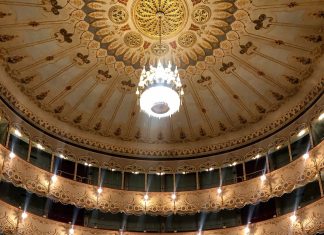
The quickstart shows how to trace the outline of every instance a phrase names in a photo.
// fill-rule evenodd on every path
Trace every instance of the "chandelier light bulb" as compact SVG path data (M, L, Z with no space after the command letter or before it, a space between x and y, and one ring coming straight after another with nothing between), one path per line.
M146 193L144 196L144 200L146 201L150 198L149 197Z
M171 196L172 200L175 200L176 198L176 193L173 193Z
M222 193L222 189L220 187L217 189L217 193L220 194Z
M324 119L324 111L323 114L322 112L318 118L319 122L320 121Z
M250 233L250 229L247 225L244 230L245 234L249 234Z

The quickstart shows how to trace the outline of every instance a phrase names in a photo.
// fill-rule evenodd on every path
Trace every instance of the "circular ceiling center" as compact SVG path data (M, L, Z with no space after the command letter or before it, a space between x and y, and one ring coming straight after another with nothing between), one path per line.
M135 0L132 11L133 21L136 27L141 33L150 38L158 39L161 31L162 39L169 38L175 35L183 29L187 22L188 18L188 10L186 4L184 0ZM161 22L161 28L159 27Z

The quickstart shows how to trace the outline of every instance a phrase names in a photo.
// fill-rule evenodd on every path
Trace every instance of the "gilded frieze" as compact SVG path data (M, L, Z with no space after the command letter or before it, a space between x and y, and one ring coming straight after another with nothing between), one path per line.
M71 204L89 209L97 208L103 211L118 212L124 212L128 214L141 214L146 213L154 215L187 214L194 213L198 211L216 211L222 209L229 209L240 208L248 204L255 204L261 201L266 201L274 197L278 197L310 182L318 180L319 172L324 166L324 144L323 142L309 152L309 158L305 159L302 157L281 168L267 174L263 180L259 177L238 183L229 185L222 186L222 190L219 194L215 188L194 191L176 192L176 200L172 199L172 192L140 192L120 190L108 188L103 188L101 193L98 193L98 187L96 186L85 184L58 176L56 181L51 180L52 174L36 167L17 157L11 159L9 156L9 151L2 147L1 148L0 174L2 179L11 182L15 185L26 189L37 194L53 198L65 204ZM144 194L148 194L148 199L144 200Z
M249 224L249 234L260 235L267 235L274 234L278 235L295 234L316 234L316 233L324 230L324 212L324 199L322 198L301 209L296 210L296 212L283 215L279 217L255 223ZM41 234L60 235L65 235L69 233L70 225L30 214L23 220L21 217L22 210L9 205L2 201L0 201L0 230L7 234L32 234L37 235ZM206 235L236 235L247 234L246 226L240 226L236 227L203 231L202 233ZM74 234L79 234L88 235L92 234L103 235L115 235L120 234L120 231L115 231L90 228L78 226L73 226ZM141 232L130 232L124 231L123 234L128 235L142 235L147 233ZM196 231L192 232L176 232L180 235L197 235ZM296 220L292 221L291 216L296 215ZM169 233L158 233L161 234L171 234Z

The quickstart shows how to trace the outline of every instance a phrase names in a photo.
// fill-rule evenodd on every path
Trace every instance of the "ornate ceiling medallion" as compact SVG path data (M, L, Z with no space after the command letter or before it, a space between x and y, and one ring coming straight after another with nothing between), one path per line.
M129 32L124 36L124 40L125 44L131 48L135 48L141 46L143 42L142 36L139 33L135 32Z
M211 11L209 7L204 5L202 5L200 6L195 8L192 13L192 19L194 22L198 24L202 24L207 23L210 18L211 14Z
M185 1L181 0L161 0L159 5L157 0L136 0L133 6L132 12L133 16L133 21L137 29L146 36L153 39L159 39L159 21L158 17L157 12L162 12L163 16L161 32L162 30L162 36L164 39L169 38L173 36L182 31L186 24L188 19L188 11L187 6Z
M125 23L128 19L129 16L127 11L124 7L117 5L110 7L108 14L109 18L112 22L117 24L121 24Z
M188 31L189 32L185 32L179 36L178 41L179 45L183 47L188 48L192 46L196 43L197 39L196 35L195 34L195 33Z

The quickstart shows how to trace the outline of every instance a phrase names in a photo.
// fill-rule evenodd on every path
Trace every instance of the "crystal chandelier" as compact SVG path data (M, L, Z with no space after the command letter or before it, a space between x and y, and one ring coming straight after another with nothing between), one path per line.
M143 69L138 86L136 93L139 97L141 110L147 113L148 115L160 118L170 116L179 110L181 102L181 96L184 94L177 68L173 72L171 68L171 62L165 69L159 61L157 67L150 66L150 70Z
M141 74L140 79L136 93L138 96L141 110L151 116L159 118L170 116L179 110L181 103L182 97L184 93L183 89L178 72L177 67L173 70L170 61L167 67L163 66L159 60L157 67L154 67L151 65L149 70L146 70L144 66ZM159 20L159 26L160 48L162 47L161 39L162 31L162 18L164 17L164 13L159 10L155 13Z

